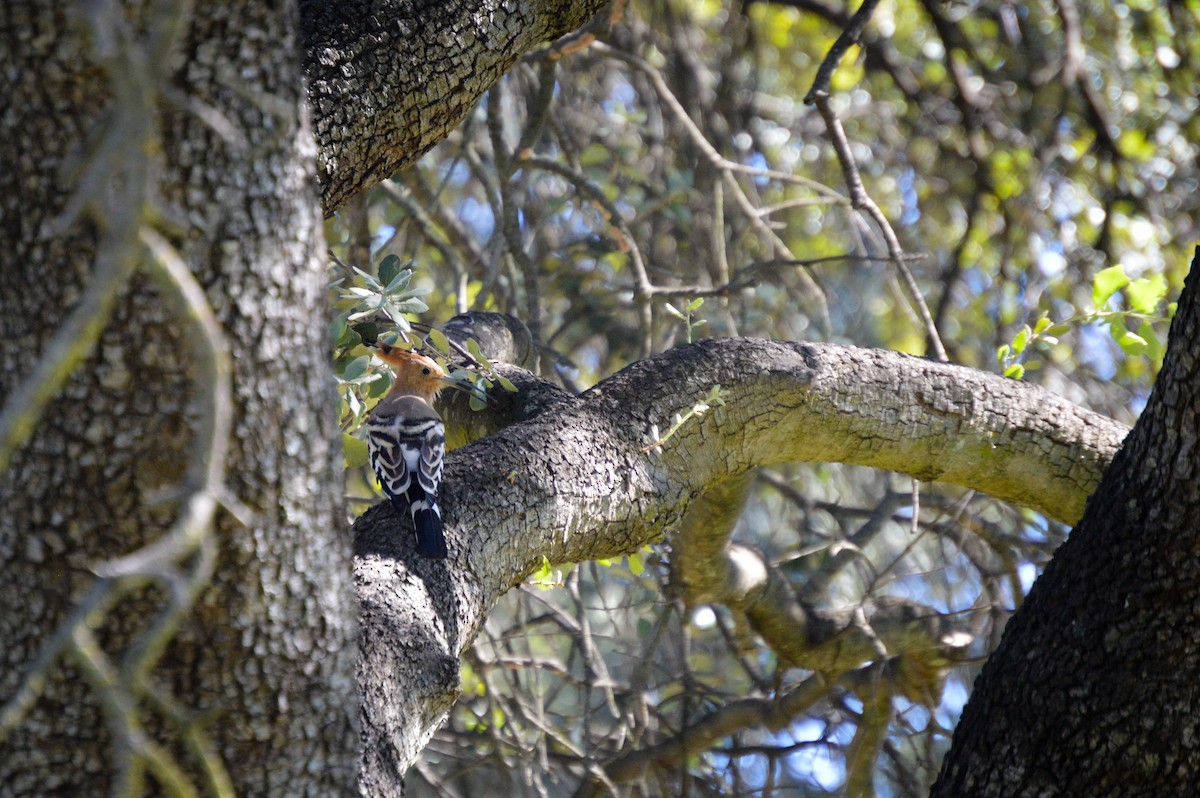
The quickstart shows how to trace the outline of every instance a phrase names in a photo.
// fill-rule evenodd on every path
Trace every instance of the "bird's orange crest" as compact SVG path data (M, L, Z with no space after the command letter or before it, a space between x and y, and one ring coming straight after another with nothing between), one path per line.
M434 360L421 354L379 341L373 348L375 355L391 367L395 374L395 381L391 393L419 394L429 400L444 386L445 372Z

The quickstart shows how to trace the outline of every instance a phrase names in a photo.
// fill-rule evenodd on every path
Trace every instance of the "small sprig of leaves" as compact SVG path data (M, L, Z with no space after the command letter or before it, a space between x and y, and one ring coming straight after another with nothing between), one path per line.
M411 288L410 284L413 274L410 264L404 263L395 255L388 255L378 264L378 278L355 267L353 271L355 275L354 284L341 289L340 299L352 302L354 307L346 317L347 323L382 314L392 321L401 332L407 334L411 329L406 313L419 314L429 309L420 297L430 292L429 288Z
M605 567L612 567L621 563L625 562L630 573L636 577L642 575L645 570L645 560L647 556L653 554L653 549L649 546L645 546L639 551L627 554L622 557L597 559L593 562Z
M330 329L337 354L335 372L342 401L341 423L343 430L355 430L365 418L370 400L380 398L389 387L386 367L372 368L372 356L362 350L363 341L381 338L375 319L396 331L389 342L400 347L414 349L437 360L447 373L450 382L470 394L470 405L475 411L485 408L487 392L497 384L511 393L517 390L510 380L499 375L474 339L468 340L465 347L451 342L441 331L411 322L406 315L424 312L428 307L421 297L430 289L412 287L413 270L410 262L402 262L396 255L388 255L379 262L375 275L338 263L344 275L329 286L337 292L335 302L339 312ZM418 339L414 334L414 329L427 331Z
M383 372L372 368L371 356L362 350L363 336L355 322L383 314L394 323L402 335L411 331L411 326L404 314L426 311L428 306L419 298L429 289L410 287L413 270L394 255L388 255L378 264L376 276L357 268L343 267L350 280L344 275L329 286L337 292L335 306L338 311L330 330L337 355L334 370L341 402L340 422L343 430L352 430L359 427L366 415L368 401L381 397L389 385ZM346 441L347 463L353 466L365 461L365 447Z
M1046 312L1032 325L1023 325L1010 343L998 347L996 356L1005 376L1020 379L1025 373L1041 366L1041 361L1027 358L1035 345L1053 346L1073 327L1097 322L1107 326L1114 341L1128 356L1146 355L1157 361L1163 356L1163 344L1153 325L1168 322L1175 311L1176 303L1168 303L1165 313L1159 313L1159 307L1167 292L1167 281L1161 274L1135 280L1125 273L1123 266L1119 264L1097 272L1093 279L1092 308L1055 323ZM1120 290L1128 308L1110 308L1111 301ZM1136 324L1136 332L1130 328Z
M553 567L547 557L543 556L541 566L528 577L529 584L543 590L548 590L564 586L564 573L562 569ZM571 565L565 566L569 570Z
M665 310L671 315L681 320L684 324L686 332L686 339L689 344L693 343L693 332L700 327L706 324L705 320L701 319L693 321L694 314L704 303L704 298L695 298L685 306L683 311L678 309L670 303L664 303Z
M723 407L726 403L722 387L718 384L713 386L706 397L692 406L686 413L675 413L672 420L672 424L665 434L660 435L657 423L651 424L649 432L652 442L640 450L644 454L653 451L657 454L662 454L662 446L686 424L690 419L703 417L712 407Z

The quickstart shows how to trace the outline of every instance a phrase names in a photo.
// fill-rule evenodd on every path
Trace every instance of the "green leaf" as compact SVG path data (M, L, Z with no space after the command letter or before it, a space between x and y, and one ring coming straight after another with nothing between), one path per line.
M409 269L401 269L387 284L385 292L390 295L395 295L403 293L407 287L411 279L413 272Z
M1163 275L1156 275L1152 277L1136 280L1129 284L1125 293L1131 307L1134 311L1145 314L1153 314L1161 300L1165 297L1167 290L1167 281Z
M487 403L474 393L472 393L469 398L469 406L471 410L478 412L487 408Z
M411 297L398 303L391 305L400 313L408 313L417 314L422 313L428 310L427 304L420 299L415 297Z
M1052 325L1043 332L1045 332L1052 336L1062 336L1070 332L1070 327L1068 324L1060 322Z
M376 278L375 276L356 267L353 267L354 271L359 275L364 283L376 293L382 292L383 286Z
M997 362L1002 365L1006 362L1012 348L1007 344L997 347L996 356Z
M355 324L352 328L359 342L367 340L377 340L380 332L376 323L372 321Z
M1163 353L1163 346L1151 323L1147 321L1143 321L1139 327L1137 333L1147 343L1147 355L1156 360L1162 359Z
M362 403L354 390L346 390L341 392L344 403L344 410L349 413L353 423L358 420L363 409Z
M431 328L428 335L429 340L438 351L444 354L450 354L451 348L448 339L440 329L435 328Z
M381 397L391 388L391 381L386 379L377 379L367 384L367 394L368 398L376 399Z
M408 351L412 349L412 343L399 335L397 331L391 331L386 331L381 337L382 341L388 344Z
M612 157L611 149L597 142L586 147L579 156L579 161L581 166L586 167L596 166L608 162Z
M378 268L379 282L385 286L389 286L389 293L391 293L390 286L393 281L401 272L405 270L399 257L393 254L389 254L379 264Z
M1021 329L1014 338L1012 342L1012 350L1018 354L1023 353L1027 345L1032 334L1031 328L1027 325L1023 325Z
M531 583L542 589L549 589L562 585L562 574L559 570L552 568L548 559L544 555L542 558L542 566L533 573L530 577Z
M1154 156L1156 149L1154 142L1149 138L1145 130L1134 128L1130 128L1122 132L1118 140L1118 146L1124 157L1137 161L1144 161Z
M1130 283L1130 278L1126 275L1122 266L1119 264L1097 272L1093 280L1093 307L1101 311L1114 293Z
M1045 332L1054 324L1048 316L1042 316L1036 323L1033 330L1036 335L1040 335Z
M364 355L354 359L347 365L343 371L342 376L343 381L352 382L365 374L370 363L371 359L369 355Z
M642 556L640 553L634 554L628 556L628 560L630 572L635 576L640 576L644 571L644 561Z
M1025 368L1022 364L1017 363L1009 366L1004 370L1004 376L1016 379L1020 379L1024 376Z
M469 354L482 364L486 364L488 360L484 354L478 342L473 338L468 338L466 344L466 348Z
M1147 354L1149 350L1149 346L1146 340L1139 335L1126 329L1119 332L1114 328L1113 332L1115 340L1125 353L1129 355L1140 355Z
M516 393L518 389L516 387L510 380L505 377L500 375L495 375L498 382L504 390L512 393Z
M347 468L359 468L367 464L369 457L367 445L364 441L360 440L349 434L343 432L343 445L345 464Z
M343 345L342 338L346 335L348 328L347 316L340 314L332 320L329 330L330 339L335 347Z
M687 311L694 311L701 307L704 302L704 298L698 297L691 301L687 306Z
M671 315L677 318L682 320L686 320L685 315L681 312L670 303L664 303L664 309Z

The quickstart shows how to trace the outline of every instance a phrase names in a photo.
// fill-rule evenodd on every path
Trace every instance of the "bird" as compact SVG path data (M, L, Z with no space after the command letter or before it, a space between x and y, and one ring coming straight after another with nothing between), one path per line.
M382 342L375 342L372 347L375 355L393 369L395 378L389 393L374 407L367 419L367 444L372 467L392 505L398 512L410 512L416 533L418 553L426 558L444 559L447 551L438 501L444 462L445 433L443 420L433 406L433 400L444 385L445 372L435 361L425 356Z

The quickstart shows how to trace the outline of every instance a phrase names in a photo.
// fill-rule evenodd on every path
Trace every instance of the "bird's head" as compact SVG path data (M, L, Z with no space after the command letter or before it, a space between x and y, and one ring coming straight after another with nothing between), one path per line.
M417 353L380 341L371 346L374 354L381 360L390 366L395 374L394 392L414 393L430 399L445 385L445 372L433 359Z

